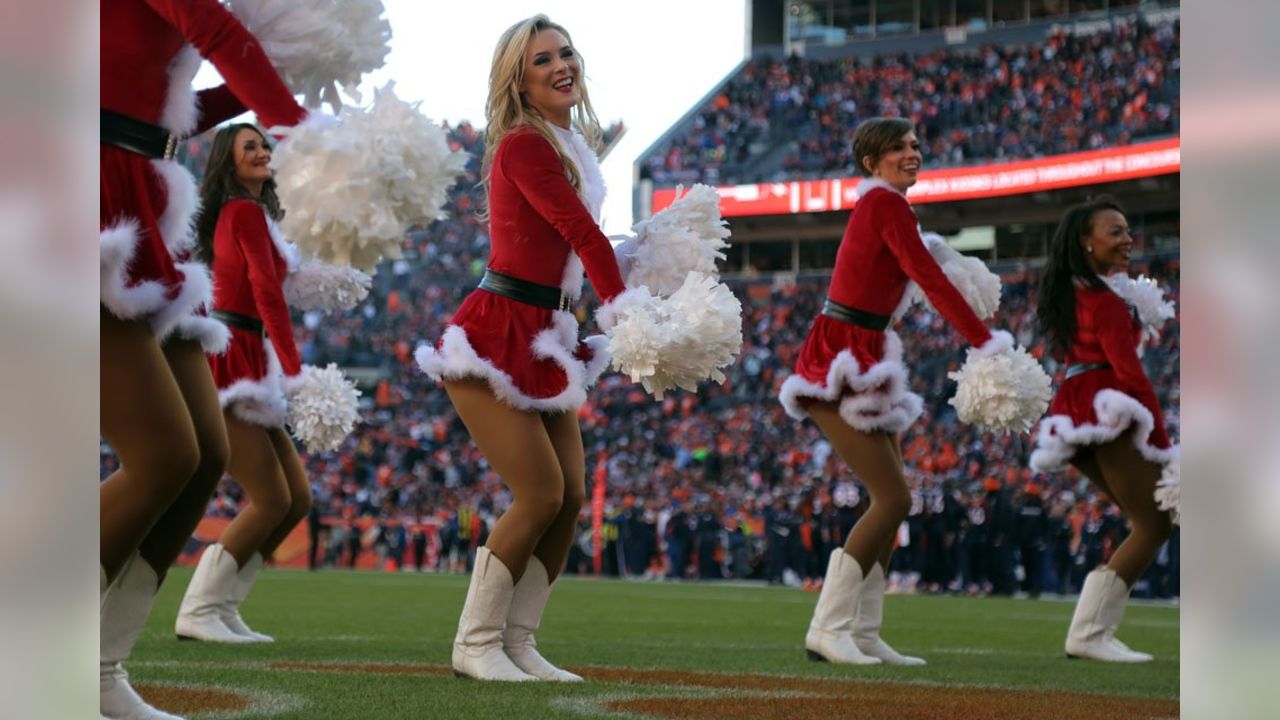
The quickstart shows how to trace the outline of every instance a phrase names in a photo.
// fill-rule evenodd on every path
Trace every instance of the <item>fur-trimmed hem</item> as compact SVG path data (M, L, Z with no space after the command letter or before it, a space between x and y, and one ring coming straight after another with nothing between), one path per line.
M809 398L830 402L840 399L839 411L842 419L851 427L864 432L880 431L903 432L922 414L923 400L907 389L907 370L902 361L902 344L896 333L889 331L886 335L885 357L864 372L856 358L847 350L840 351L830 365L824 384L814 383L799 375L792 375L783 382L779 397L788 415L799 421L809 416L800 399Z
M149 320L153 331L158 340L162 343L178 328L179 324L194 316L199 307L212 305L212 284L207 266L200 262L176 263L175 268L184 276L179 296L153 315Z
M439 350L423 344L415 352L415 358L421 370L435 380L477 378L487 381L496 398L509 406L528 411L547 412L576 411L585 403L588 385L596 379L608 364L607 339L596 335L585 342L595 351L590 363L585 363L574 356L577 343L577 323L573 313L558 311L553 313L553 325L539 332L531 342L531 350L535 358L552 360L564 370L567 380L565 388L555 396L534 399L517 388L511 376L477 353L468 340L465 329L451 324L442 337Z
M210 355L219 355L225 352L228 346L230 338L230 332L225 324L214 318L196 313L191 314L180 319L174 329L174 335L185 339L199 342L204 352Z
M1076 425L1070 416L1055 415L1044 418L1041 422L1036 447L1030 458L1031 468L1038 472L1053 472L1065 469L1080 447L1103 444L1114 440L1131 427L1135 427L1134 444L1146 460L1163 466L1178 459L1181 449L1176 445L1166 448L1155 447L1150 442L1150 435L1154 427L1154 419L1149 409L1132 397L1115 389L1103 389L1094 396L1093 404L1099 423Z
M140 236L138 222L130 219L100 231L100 302L115 316L125 320L148 316L157 312L168 304L167 289L162 283L150 279L129 287L129 268L135 256Z
M219 399L222 407L229 410L239 419L249 423L270 428L285 426L288 415L288 408L284 388L283 372L271 341L264 337L263 342L267 360L267 370L265 376L256 380L247 379L239 380L219 390Z
M157 221L165 245L175 258L183 256L195 245L194 217L199 205L199 199L194 178L184 166L173 160L151 160L152 167L164 186L166 194L165 209Z

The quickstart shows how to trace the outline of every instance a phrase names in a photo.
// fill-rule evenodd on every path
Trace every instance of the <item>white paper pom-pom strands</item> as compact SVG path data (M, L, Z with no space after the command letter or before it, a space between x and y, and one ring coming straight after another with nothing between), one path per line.
M677 190L677 199L668 207L632 226L636 236L628 253L630 269L626 278L629 287L646 286L659 295L668 296L681 287L690 271L718 277L715 261L725 259L723 250L729 246L725 240L731 235L719 211L719 197L715 189L699 183L681 196Z
M958 382L956 394L949 402L956 410L960 421L996 432L1027 432L1047 409L1051 398L1051 380L1042 367L1023 347L983 355L970 348L966 361L959 371L949 373L947 377Z
M325 101L337 112L344 106L339 88L358 103L361 97L356 89L365 74L383 67L390 48L391 26L383 16L385 11L382 0L226 0L230 9L255 37L290 90L304 97L304 106L315 107Z
M1161 478L1156 487L1155 494L1155 499L1159 508L1172 513L1172 519L1175 524L1180 524L1180 460L1176 458L1164 466Z
M358 402L361 392L343 374L333 362L322 368L306 367L301 376L288 389L288 420L294 434L312 452L332 451L338 448L359 420Z
M272 165L277 174L277 192L287 212L280 226L302 251L327 263L352 266L368 272L384 257L399 258L405 229L412 224L427 224L440 216L449 189L466 166L467 154L451 148L445 131L419 112L416 106L398 99L391 85L377 91L370 108L345 108L336 123L332 117L315 114L297 127L271 130L286 137L273 154Z
M327 264L313 259L303 260L298 268L285 278L283 289L287 303L300 310L330 312L351 310L367 297L372 281L371 276L353 267Z

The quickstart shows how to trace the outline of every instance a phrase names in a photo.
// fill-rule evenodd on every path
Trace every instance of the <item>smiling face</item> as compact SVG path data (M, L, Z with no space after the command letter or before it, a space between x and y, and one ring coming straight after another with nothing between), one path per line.
M1084 254L1092 270L1101 277L1127 270L1133 245L1133 239L1125 216L1117 210L1107 208L1099 210L1090 218L1089 232L1082 240Z
M263 184L272 178L272 171L269 166L271 155L271 148L265 138L255 130L250 128L243 128L237 132L233 142L235 175L241 185L252 192L259 192Z
M870 169L872 176L885 181L903 193L916 183L922 160L919 141L914 131L908 131L895 141L890 142L878 159L866 155L862 160Z
M532 38L526 51L520 92L526 104L535 110L546 120L564 128L569 128L572 109L583 99L580 88L581 70L577 54L565 36L556 29L547 29L539 32Z

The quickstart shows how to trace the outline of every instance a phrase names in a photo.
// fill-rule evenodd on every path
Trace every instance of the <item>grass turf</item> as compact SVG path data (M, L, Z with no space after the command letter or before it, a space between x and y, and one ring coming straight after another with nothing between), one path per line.
M912 683L917 687L999 688L1034 693L1054 691L1168 700L1178 697L1178 610L1172 607L1130 606L1120 635L1130 646L1155 654L1153 663L1127 666L1068 660L1060 648L1073 607L1069 602L935 596L889 596L885 637L903 652L924 656L930 664L922 668L837 666L807 661L801 645L817 594L786 588L706 584L646 583L568 578L558 584L539 634L539 646L548 658L591 677L591 668L643 671L667 670ZM276 636L276 643L239 646L175 641L172 622L190 570L173 569L128 667L136 684L163 688L171 685L234 689L254 698L256 710L195 714L188 717L362 718L577 718L608 715L605 702L619 699L734 698L735 691L682 686L655 674L623 684L616 673L599 674L609 681L575 685L482 683L452 678L448 673L451 643L466 589L466 576L267 570L242 611L253 628ZM1061 716L1063 697L1045 698L1044 718ZM745 678L737 702L761 682Z

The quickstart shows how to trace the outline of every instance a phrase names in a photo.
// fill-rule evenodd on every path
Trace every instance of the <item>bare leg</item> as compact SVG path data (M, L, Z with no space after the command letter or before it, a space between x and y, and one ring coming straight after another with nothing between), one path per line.
M1111 442L1097 447L1095 453L1102 475L1133 524L1133 532L1121 543L1107 565L1131 587L1144 573L1171 532L1172 525L1169 513L1159 509L1154 498L1155 487L1161 475L1160 466L1144 458L1133 443L1132 430Z
M180 388L147 322L138 320L125 322L104 309L100 312L100 421L102 434L121 460L120 468L100 486L100 560L110 579L115 577L158 520L179 495L199 463L199 448L193 423Z
M474 441L494 469L509 487L513 495L512 505L495 525L485 546L508 568L514 581L518 582L536 546L560 513L564 495L564 478L557 454L540 414L515 409L497 400L486 382L480 380L467 379L445 381L446 391Z
M1070 462L1075 467L1100 489L1115 504L1123 511L1127 512L1126 508L1119 501L1109 485L1105 476L1095 456L1095 451L1093 447L1086 446L1081 448Z
M297 453L293 442L283 428L272 428L268 433L280 465L284 472L289 493L290 502L289 509L283 520L259 550L264 558L269 558L299 522L308 516L312 502L310 484L303 464Z
M852 428L839 416L837 403L813 403L809 408L810 416L831 443L837 454L851 467L868 489L871 499L869 507L852 529L845 544L845 551L856 559L864 574L884 556L886 544L891 548L894 535L910 509L910 496L903 477L896 437L884 432L866 433Z
M575 536L578 516L585 499L585 461L581 433L576 414L571 412L542 415L543 421L559 462L563 477L563 496L560 510L538 543L534 552L547 570L549 580L554 581L564 564Z
M162 582L168 569L177 558L206 511L210 499L226 468L228 453L228 440L216 388L203 350L197 342L174 339L163 346L163 351L181 391L194 426L200 457L196 470L177 499L157 522L140 547L141 554L153 568Z
M240 420L231 411L224 413L231 448L229 470L232 477L249 494L250 502L223 532L219 542L236 560L238 567L243 567L262 546L284 519L290 508L290 497L288 484L267 428Z

